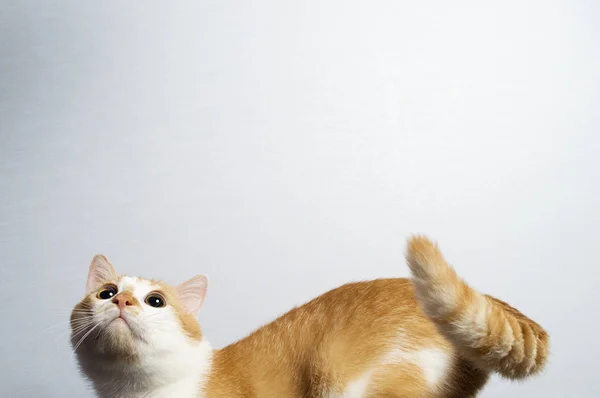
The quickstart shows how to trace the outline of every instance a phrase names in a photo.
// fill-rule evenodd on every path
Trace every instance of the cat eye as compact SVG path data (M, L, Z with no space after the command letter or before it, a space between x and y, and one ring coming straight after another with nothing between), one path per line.
M117 286L113 285L108 285L104 287L97 293L97 298L100 299L105 300L109 299L113 297L117 294L118 290Z
M161 308L166 306L166 302L165 300L160 294L156 293L150 293L145 299L145 303L149 305L150 306L157 308Z

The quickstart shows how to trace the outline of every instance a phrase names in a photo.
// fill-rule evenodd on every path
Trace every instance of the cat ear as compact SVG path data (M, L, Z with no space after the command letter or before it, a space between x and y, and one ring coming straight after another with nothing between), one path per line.
M116 279L117 275L112 264L110 262L104 255L95 255L91 263L89 268L88 277L86 285L86 295L93 291L97 289L102 283Z
M198 275L194 277L176 287L179 298L184 306L185 310L190 313L195 315L199 313L205 299L208 283L208 278L204 275Z

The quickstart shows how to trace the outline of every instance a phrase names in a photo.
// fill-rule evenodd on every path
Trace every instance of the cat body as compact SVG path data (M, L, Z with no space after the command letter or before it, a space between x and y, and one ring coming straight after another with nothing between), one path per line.
M286 314L242 340L215 353L212 365L213 372L207 381L205 392L207 397L311 397L335 398L340 397L464 397L472 395L482 387L487 378L487 372L480 371L459 356L448 341L437 331L435 326L419 308L411 282L406 279L381 279L373 281L348 284L333 290ZM460 384L466 375L470 382Z
M541 327L504 302L479 293L467 285L445 261L436 245L424 237L415 237L408 242L407 259L413 275L411 279L383 279L348 284L328 292L285 314L241 340L222 349L212 349L202 334L195 316L204 302L207 279L201 275L177 287L171 287L161 282L117 275L105 256L96 256L90 267L86 297L72 311L72 340L81 370L91 381L99 397L138 398L180 397L185 398L360 398L381 397L452 398L476 396L493 371L511 379L521 379L540 371L545 363L548 350L548 336Z

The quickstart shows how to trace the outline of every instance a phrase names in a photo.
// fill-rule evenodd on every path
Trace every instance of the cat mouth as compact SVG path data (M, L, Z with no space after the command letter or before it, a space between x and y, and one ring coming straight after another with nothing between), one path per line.
M129 324L125 318L120 315L109 322L109 326L112 325L123 325L130 329L131 329Z

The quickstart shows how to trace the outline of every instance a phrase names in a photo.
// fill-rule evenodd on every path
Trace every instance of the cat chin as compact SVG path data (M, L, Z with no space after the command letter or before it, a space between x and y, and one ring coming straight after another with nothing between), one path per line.
M117 318L109 323L96 338L92 343L94 346L94 350L107 356L117 359L131 359L139 351L137 346L139 342L135 335L126 321L120 318Z

